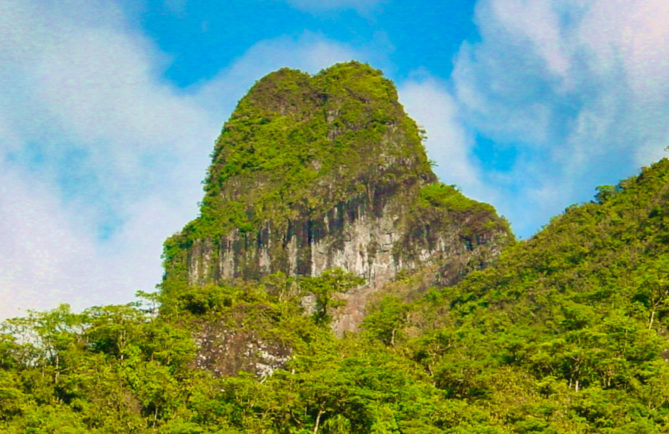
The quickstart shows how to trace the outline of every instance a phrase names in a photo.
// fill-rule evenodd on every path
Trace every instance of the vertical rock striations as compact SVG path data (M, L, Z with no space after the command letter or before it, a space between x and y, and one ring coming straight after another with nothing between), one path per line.
M335 65L312 77L298 70L282 69L259 80L237 106L216 143L206 182L200 216L165 242L163 295L169 296L186 288L240 279L257 279L264 275L280 271L288 275L318 275L327 269L337 267L366 278L366 286L348 294L348 308L338 316L336 329L353 329L362 318L366 297L403 270L411 270L430 263L441 265L443 282L453 283L470 268L482 266L498 253L501 246L513 239L506 222L497 216L493 207L465 198L455 188L438 183L426 155L416 123L405 114L392 83L371 67L356 62Z

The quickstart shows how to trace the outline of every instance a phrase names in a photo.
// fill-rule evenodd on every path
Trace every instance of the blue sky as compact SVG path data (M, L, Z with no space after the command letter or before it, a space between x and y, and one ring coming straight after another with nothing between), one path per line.
M476 1L322 0L270 0L211 2L189 0L100 1L0 0L0 192L0 318L17 315L29 308L46 309L65 301L77 309L95 304L128 302L136 290L151 291L161 277L160 255L163 240L197 215L197 204L213 144L225 119L255 80L285 65L313 73L336 62L358 59L380 69L395 82L406 111L428 131L427 149L442 182L458 185L466 195L494 204L520 237L528 238L568 205L591 200L596 187L636 174L640 167L665 156L669 138L669 7L667 0L480 0Z

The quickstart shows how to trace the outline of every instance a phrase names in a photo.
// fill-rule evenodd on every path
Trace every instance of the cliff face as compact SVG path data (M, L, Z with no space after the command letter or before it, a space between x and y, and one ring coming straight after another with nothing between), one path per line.
M165 243L163 295L169 296L189 287L242 279L256 279L278 271L289 275L318 276L326 269L338 267L365 278L366 285L343 296L349 304L336 317L336 330L354 329L362 317L367 296L395 277L400 270L411 270L430 263L441 265L441 280L453 283L470 269L484 266L512 236L505 221L499 218L491 206L467 199L454 188L437 183L424 150L417 125L404 113L393 84L368 66L353 62L334 66L312 77L298 71L283 69L261 79L239 103L216 144L205 187L200 216Z

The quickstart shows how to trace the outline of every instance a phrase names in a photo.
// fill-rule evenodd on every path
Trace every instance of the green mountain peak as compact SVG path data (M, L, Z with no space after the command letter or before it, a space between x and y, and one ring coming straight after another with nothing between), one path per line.
M467 199L453 187L439 184L428 160L417 124L405 113L394 86L381 72L357 61L332 66L315 75L285 68L264 76L242 98L217 139L206 181L200 216L165 243L165 279L162 286L164 295L177 294L189 287L242 279L256 279L278 271L290 275L317 276L331 268L341 268L365 279L371 292L392 280L399 271L416 269L428 263L451 263L448 279L455 281L468 270L486 265L512 237L507 222L497 216L493 207ZM349 306L363 305L366 294L359 300L349 300ZM360 322L361 310L355 315Z

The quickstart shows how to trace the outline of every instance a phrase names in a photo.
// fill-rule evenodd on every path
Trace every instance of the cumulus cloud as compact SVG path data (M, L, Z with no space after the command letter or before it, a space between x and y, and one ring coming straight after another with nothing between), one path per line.
M3 2L0 21L3 37L0 47L3 66L0 76L0 91L4 96L0 104L0 172L2 176L0 242L3 247L0 276L4 302L0 317L17 314L21 309L53 307L60 302L67 302L78 308L95 303L128 302L137 289L151 290L160 278L160 246L163 239L196 213L196 204L210 147L221 120L213 121L206 110L159 79L160 68L167 62L142 36L128 29L122 11L105 3L54 2ZM151 220L136 226L134 236L125 236L124 229L141 215L153 212Z
M0 292L3 300L0 319L21 313L25 309L47 309L65 301L78 309L95 304L128 302L136 290L151 291L162 275L160 256L163 240L197 215L197 202L202 196L200 181L205 175L210 153L223 121L254 80L272 69L289 64L312 72L329 63L352 58L354 52L315 35L261 42L212 80L182 91L160 78L170 61L128 23L128 18L118 7L107 2L47 2L22 0L3 2L0 6L0 58L4 59L0 74L0 193Z
M0 237L3 247L0 251L0 295L3 301L0 305L0 318L19 315L24 308L53 305L62 297L76 304L78 300L66 296L70 289L67 274L83 267L92 265L88 259L95 255L92 243L82 236L82 232L73 230L74 221L55 199L53 194L38 182L31 182L29 174L21 173L13 168L3 167L0 177L0 220L3 224L0 228ZM76 297L80 299L89 295L91 300L96 300L95 294L80 292ZM90 277L96 276L95 271L86 275Z
M663 0L589 0L481 0L476 9L476 20L481 38L479 42L463 44L456 58L452 78L455 98L466 128L499 144L515 147L518 156L503 182L495 186L504 199L497 207L507 208L517 230L526 235L570 203L589 200L597 184L610 183L635 173L638 167L660 157L669 137L669 34L669 3Z
M401 101L407 112L427 133L426 148L429 158L436 163L435 172L443 182L457 185L466 194L481 200L492 200L491 191L484 186L481 177L481 171L471 152L473 145L473 138L467 133L459 116L457 103L446 88L445 84L432 77L428 76L417 79L411 79L402 83L398 90Z

